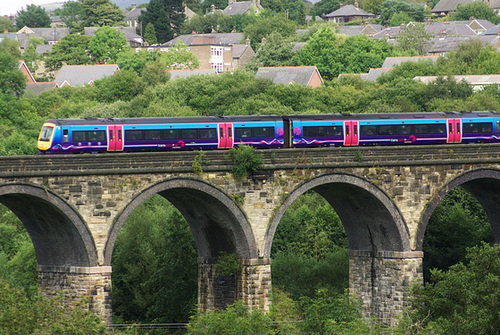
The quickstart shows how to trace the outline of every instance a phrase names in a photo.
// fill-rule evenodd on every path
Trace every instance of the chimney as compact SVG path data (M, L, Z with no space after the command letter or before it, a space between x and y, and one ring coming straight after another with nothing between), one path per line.
M261 41L262 45L263 44L266 42L266 38L264 36Z
M132 10L136 8L136 4L134 3L132 4L131 5Z
M192 34L196 34L197 32L194 30L192 30Z
M472 21L475 19L472 15L470 18L471 22Z
M343 3L340 3L340 8L344 7L343 6Z
M235 0L228 0L228 5L230 5L235 2L237 1Z
M210 7L210 11L213 13L215 10L215 6L213 3Z
M357 10L359 7L358 0L355 0L354 5L354 6Z
M248 46L250 46L251 42L250 44L250 39L247 37L245 41L245 44Z
M500 36L500 29L498 29L497 34L497 36Z
M441 39L446 37L446 32L443 30L442 29L439 33L439 38L441 38Z

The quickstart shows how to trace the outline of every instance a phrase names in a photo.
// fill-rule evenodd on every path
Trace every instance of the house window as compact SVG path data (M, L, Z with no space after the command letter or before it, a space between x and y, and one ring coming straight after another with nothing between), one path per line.
M210 60L211 66L217 73L223 72L223 47L218 47L212 46L211 49L211 56Z

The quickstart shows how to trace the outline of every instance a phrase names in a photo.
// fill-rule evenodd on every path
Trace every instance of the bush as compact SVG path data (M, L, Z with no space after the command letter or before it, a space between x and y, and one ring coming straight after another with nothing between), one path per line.
M233 166L232 166L231 170L236 180L243 180L247 176L249 171L257 171L261 167L263 163L263 159L262 155L255 152L255 148L245 145L240 145L236 148L231 148L230 151Z

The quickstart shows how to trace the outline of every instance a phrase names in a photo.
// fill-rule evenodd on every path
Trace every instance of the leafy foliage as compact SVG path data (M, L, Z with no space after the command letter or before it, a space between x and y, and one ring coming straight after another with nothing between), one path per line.
M66 26L70 28L71 33L77 33L82 31L83 29L82 23L80 19L80 16L82 12L82 2L78 1L69 1L64 3L62 9L58 9L54 12L60 16L62 21L66 24Z
M232 162L231 172L232 172L236 180L241 180L245 179L249 172L253 171L257 171L263 163L263 158L261 154L256 153L255 148L250 146L244 145L238 145L238 148L231 148L230 151Z
M19 96L21 95L23 90L25 87L25 79L23 74L18 68L18 62L16 58L12 55L6 52L0 52L0 93L5 95L12 94Z
M129 48L126 44L127 42L125 37L119 30L106 26L96 30L95 35L90 40L88 44L88 51L95 63L101 64L112 63L116 63L118 56L118 54Z
M0 17L0 31L5 32L3 31L7 31L11 32L16 31L16 28L14 26L14 25L10 19L6 17Z
M64 63L68 65L77 65L92 64L92 60L89 56L87 52L90 39L88 36L75 34L70 34L62 38L53 48L46 60L46 66L51 70L59 69Z
M81 18L84 27L95 27L112 26L117 24L123 22L125 16L119 7L115 4L109 0L81 0Z
M27 5L26 10L22 9L21 11L17 12L16 19L16 26L20 29L26 26L32 28L43 28L50 27L51 22L52 22L49 16L41 6L37 6L33 4L31 5Z
M151 0L147 6L147 11L144 11L140 17L139 15L139 22L145 27L147 27L148 23L152 23L155 29L157 42L159 43L163 43L172 39L176 34L180 33L181 26L185 19L183 3L179 0L167 0L163 1L159 0Z
M497 25L500 21L494 9L491 8L488 3L483 2L479 1L480 2L475 2L460 4L458 5L456 10L453 14L452 19L457 21L464 20L470 20L470 18L478 19L487 20Z
M388 23L394 14L403 12L407 14L413 20L411 21L423 22L425 17L425 10L423 5L416 5L410 4L406 2L397 0L388 0L383 2L381 6L380 15L379 19L382 24Z

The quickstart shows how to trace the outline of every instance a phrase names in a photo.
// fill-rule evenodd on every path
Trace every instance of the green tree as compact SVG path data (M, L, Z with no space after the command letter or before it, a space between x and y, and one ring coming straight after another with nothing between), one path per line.
M228 1L224 0L215 0L213 1L205 1L201 2L201 8L202 14L209 13L211 10L212 3L214 5L215 9L219 9L222 10L226 8L228 4Z
M320 0L314 4L312 9L311 10L311 15L323 17L323 16L332 12L340 8L340 1L336 0Z
M55 70L60 68L64 63L70 65L77 65L92 64L93 62L87 50L91 38L85 35L71 34L62 38L61 41L56 44L46 58L46 65L49 70Z
M16 58L17 59L21 59L22 57L20 49L19 43L17 40L13 40L6 38L0 42L0 52L6 52L10 54Z
M145 10L139 18L139 22L145 27L151 22L154 26L158 43L164 43L172 39L175 35L180 33L181 25L185 22L184 8L181 0L151 0L148 4L146 12Z
M145 29L144 35L144 39L147 44L149 45L153 45L157 44L156 32L155 31L154 25L150 22L151 23L148 23Z
M51 22L52 22L49 16L42 7L31 4L33 5L27 5L26 10L22 9L21 11L17 12L16 19L16 24L19 29L25 26L32 28L46 27L50 27Z
M140 52L132 52L131 50L127 50L118 54L117 63L121 70L133 70L136 74L140 75L142 72L146 64L150 62L154 62L155 60L159 59L161 54L158 52L150 52L143 50L138 51Z
M425 55L427 50L426 49L430 42L432 35L426 32L423 24L417 23L413 23L405 25L405 27L396 38L398 43L398 47L405 52L414 52L418 55Z
M245 36L249 38L251 42L251 45L254 50L258 50L258 46L261 42L263 37L267 36L273 32L278 32L285 38L289 37L295 34L295 23L287 18L282 14L279 14L274 16L268 17L258 17L255 23L249 25L244 28L244 32Z
M0 17L0 31L2 32L7 31L11 32L16 31L16 29L12 21L6 17Z
M389 22L389 26L398 26L402 24L406 24L412 21L412 18L405 12L397 12L392 15Z
M472 2L458 5L456 11L453 13L452 18L454 20L468 20L472 17L476 19L480 19L487 20L495 24L499 23L500 21L494 9L491 8L488 3L480 1L476 2Z
M365 12L375 14L375 15L380 14L382 5L385 1L386 0L363 0L362 5L363 5L363 9Z
M81 19L84 27L95 27L112 26L123 22L125 16L120 8L115 4L109 0L81 0Z
M71 33L77 33L83 30L82 22L80 18L83 14L82 13L82 2L78 1L69 1L65 2L62 8L56 11L56 14L60 16L62 21L66 24L66 26L70 28Z
M0 93L5 94L13 94L19 96L22 94L25 87L25 77L19 69L18 62L16 58L10 54L5 52L0 52Z
M36 49L37 45L46 43L45 42L45 40L41 37L38 38L33 36L34 37L29 37L29 44L26 48L23 54L23 58L26 64L31 71L34 72L38 69L38 63L36 63L44 58L36 52Z
M425 10L423 5L411 5L407 2L396 0L388 0L383 2L381 6L380 15L379 19L382 24L385 24L389 22L392 16L396 13L403 12L407 13L409 17L411 17L413 21L423 22L426 15Z
M431 272L431 281L424 286L416 286L413 293L412 308L407 324L420 325L425 329L434 329L440 334L500 334L500 257L500 247L495 248L483 243L481 246L475 246L467 249L467 255L465 261L452 266L446 272L438 270Z
M102 64L107 63L116 63L118 58L118 54L130 48L126 44L126 38L119 30L105 26L96 30L95 35L90 40L88 44L88 50L94 62Z
M187 23L183 29L184 34L190 34L193 30L200 34L205 33L210 33L214 30L220 33L226 33L231 32L233 28L231 25L231 19L228 15L224 15L221 13L216 12L216 13L208 15L201 16L197 16L193 18Z
M188 46L181 41L179 41L172 50L170 50L162 55L161 60L171 69L194 69L198 68L199 64L197 57L192 54L189 50Z
M247 66L256 72L259 67L282 66L287 66L292 64L292 58L294 54L292 50L292 44L288 40L283 38L279 32L273 32L267 36L265 43L263 43L257 52L252 62Z
M305 24L305 5L304 1L300 0L281 0L285 14L289 19L294 21L295 23L300 25Z

